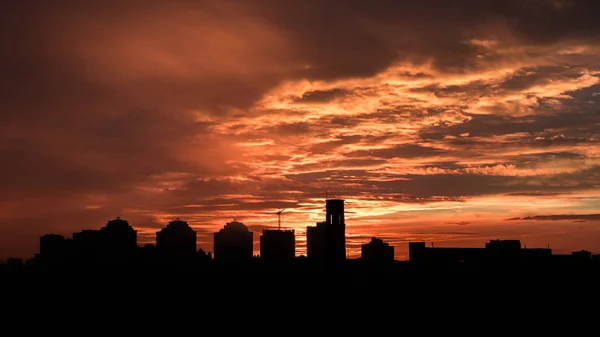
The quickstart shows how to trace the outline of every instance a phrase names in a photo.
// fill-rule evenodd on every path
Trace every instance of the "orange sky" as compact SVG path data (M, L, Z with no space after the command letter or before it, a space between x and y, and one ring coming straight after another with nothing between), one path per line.
M361 245L375 235L395 245L397 258L406 259L407 241L426 240L440 246L482 246L492 238L519 239L529 247L551 247L556 254L585 249L600 254L600 27L596 22L600 9L599 1L534 0L446 1L422 0L417 2L363 1L176 1L81 2L53 1L8 2L0 5L0 71L0 142L2 189L0 195L0 259L37 253L39 236L49 232L70 236L72 232L101 226L118 215L138 229L140 243L154 242L154 233L178 216L198 230L198 247L212 252L212 233L236 217L251 228L257 241L263 228L277 226L276 211L283 208L282 225L297 230L297 255L305 253L305 228L324 218L324 193L346 199L348 256L358 257Z

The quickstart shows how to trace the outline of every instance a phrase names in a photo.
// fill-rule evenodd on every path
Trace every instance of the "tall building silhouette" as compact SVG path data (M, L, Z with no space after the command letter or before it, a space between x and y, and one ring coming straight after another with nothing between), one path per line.
M338 199L328 199L326 202L326 218L324 222L319 222L314 226L307 227L307 258L318 261L329 262L337 262L346 260L345 230L344 207L344 200Z
M188 223L179 219L169 222L166 226L156 233L156 251L161 257L185 259L194 257L196 253L196 238L197 232L191 228Z
M374 262L379 262L394 261L394 247L385 242L381 239L376 237L372 237L371 242L361 245L361 258L364 260Z
M264 229L260 238L260 257L262 260L277 261L294 259L295 255L295 234L294 230Z
M241 261L253 259L253 232L249 231L248 227L242 223L234 219L232 222L228 222L224 227L217 232L214 233L214 259L221 261Z
M106 225L100 229L101 237L102 235L102 250L106 258L113 260L124 260L131 259L135 256L137 249L137 232L127 221L118 217L115 219L108 221Z

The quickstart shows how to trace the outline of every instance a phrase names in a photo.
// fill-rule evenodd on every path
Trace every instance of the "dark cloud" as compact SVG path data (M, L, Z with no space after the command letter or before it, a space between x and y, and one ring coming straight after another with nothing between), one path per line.
M280 134L284 136L293 135L309 134L311 130L314 127L309 123L304 122L300 122L298 123L294 123L280 124L277 128Z
M447 224L452 224L460 226L464 226L470 224L470 223L466 221L462 221L460 222L447 222Z
M338 136L335 140L323 142L318 143L311 145L309 149L307 149L308 152L314 154L320 154L329 153L333 151L341 146L348 144L358 143L362 137L358 135L354 135L350 136Z
M327 102L336 98L344 96L348 91L341 89L331 89L333 90L323 91L319 90L306 92L300 97L294 100L297 102L314 103L322 103Z
M580 77L581 75L582 68L564 65L565 66L553 66L531 67L522 68L497 87L496 89L513 91L524 90L539 84L546 84L550 81L569 79L574 79Z
M521 220L540 220L538 221L547 220L555 221L564 220L587 221L589 220L591 221L600 220L600 214L557 214L555 215L541 215L522 217L520 217L505 219L510 221Z
M390 148L370 150L362 150L350 152L345 154L346 157L363 157L386 158L411 158L426 157L437 156L447 152L440 149L418 145L419 144L404 144L402 145L398 145Z
M479 234L481 233L473 232L466 232L448 231L433 231L429 232L414 232L410 234L419 235L439 234L446 235L457 235L474 236Z
M463 1L457 3L435 0L434 1L404 2L374 1L367 4L361 1L293 2L265 3L253 4L258 12L281 29L301 47L297 52L315 65L305 74L312 77L357 76L375 73L399 57L421 61L432 57L441 69L454 70L474 65L480 49L460 42L473 37L475 31L482 37L496 37L503 31L494 30L501 24L508 27L519 38L531 43L551 43L560 39L596 36L599 30L595 24L595 15L600 9L598 3L591 0L578 1L572 6L566 6L560 9L541 1Z
M455 198L500 194L519 193L526 193L532 190L542 193L565 193L582 190L589 190L595 188L600 181L600 167L593 167L579 172L544 176L506 176L468 173L446 174L442 173L421 175L411 174L385 175L385 179L378 175L371 174L367 171L330 171L291 175L287 176L301 184L312 181L322 181L326 179L327 183L332 185L339 184L343 186L348 194L352 195L354 190L352 186L345 185L355 177L359 181L365 181L369 191L376 195L390 193L398 193L413 198L429 198L443 196L451 200Z
M553 192L537 192L533 191L531 192L523 192L509 193L506 195L517 196L558 196L567 194L567 195L571 193Z
M582 136L593 136L596 132L594 125L600 121L600 115L593 111L586 113L581 112L574 114L566 109L564 112L552 115L543 115L534 117L528 116L519 117L495 115L470 115L471 119L463 123L450 126L432 126L421 131L420 137L426 140L444 139L447 135L456 136L467 133L469 137L463 137L449 140L450 143L472 145L477 145L473 142L485 143L485 139L475 140L470 137L484 137L525 133L529 134L518 141L524 141L539 146L556 144L560 142L583 142L588 140ZM569 137L568 133L577 133L573 136Z

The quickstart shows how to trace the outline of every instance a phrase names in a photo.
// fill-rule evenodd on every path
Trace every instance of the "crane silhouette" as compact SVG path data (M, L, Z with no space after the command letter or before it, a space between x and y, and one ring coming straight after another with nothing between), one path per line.
M282 229L281 228L281 216L282 212L286 209L282 209L275 213L278 215L278 230Z

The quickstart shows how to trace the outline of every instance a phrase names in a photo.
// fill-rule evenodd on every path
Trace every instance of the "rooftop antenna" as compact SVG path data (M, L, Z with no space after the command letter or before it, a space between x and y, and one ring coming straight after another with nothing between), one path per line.
M275 213L278 215L278 230L282 229L281 228L281 216L282 212L286 209L282 209Z

